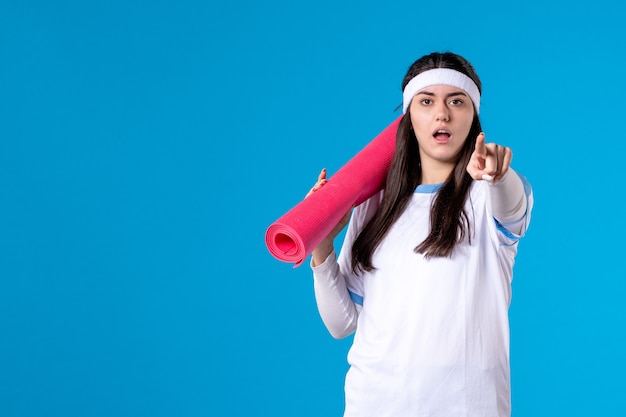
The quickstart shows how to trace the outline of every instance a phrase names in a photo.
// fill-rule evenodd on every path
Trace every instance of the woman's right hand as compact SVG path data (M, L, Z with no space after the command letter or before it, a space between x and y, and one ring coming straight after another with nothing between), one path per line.
M324 262L327 257L334 251L334 240L348 223L351 215L351 210L349 210L332 230L329 234L312 252L312 258L313 266L316 266ZM323 187L328 182L326 178L326 170L324 167L318 176L318 180L308 193L305 198L308 197Z

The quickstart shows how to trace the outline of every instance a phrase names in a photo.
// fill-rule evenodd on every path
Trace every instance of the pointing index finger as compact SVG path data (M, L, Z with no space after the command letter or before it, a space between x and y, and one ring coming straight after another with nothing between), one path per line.
M487 154L485 143L485 136L483 132L481 132L477 137L476 142L475 149L478 154L483 157L486 157L486 152Z
M485 136L482 131L477 137L475 147L475 152L477 157L478 169L483 170L485 167L485 162L487 155L487 150L485 144Z

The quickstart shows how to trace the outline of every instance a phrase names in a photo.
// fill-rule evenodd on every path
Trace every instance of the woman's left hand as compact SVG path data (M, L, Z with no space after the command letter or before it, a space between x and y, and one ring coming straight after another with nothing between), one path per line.
M485 144L485 136L482 131L477 137L475 149L467 166L467 171L474 180L481 180L496 181L503 177L508 170L510 166L512 158L512 149L493 143Z

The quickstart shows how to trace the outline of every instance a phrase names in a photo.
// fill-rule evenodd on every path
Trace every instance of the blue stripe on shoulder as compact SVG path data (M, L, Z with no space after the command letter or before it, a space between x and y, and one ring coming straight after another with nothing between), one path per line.
M349 291L349 294L352 301L356 304L363 306L363 296L361 296L351 291Z
M494 217L493 219L496 224L496 228L508 238L514 240L518 240L521 238L520 237L512 233L508 230Z

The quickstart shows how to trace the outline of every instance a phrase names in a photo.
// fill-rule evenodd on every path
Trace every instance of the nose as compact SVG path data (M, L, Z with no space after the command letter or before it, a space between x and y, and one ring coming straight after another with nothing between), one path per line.
M439 121L449 121L449 111L445 103L442 103L437 107L436 112L436 120Z

